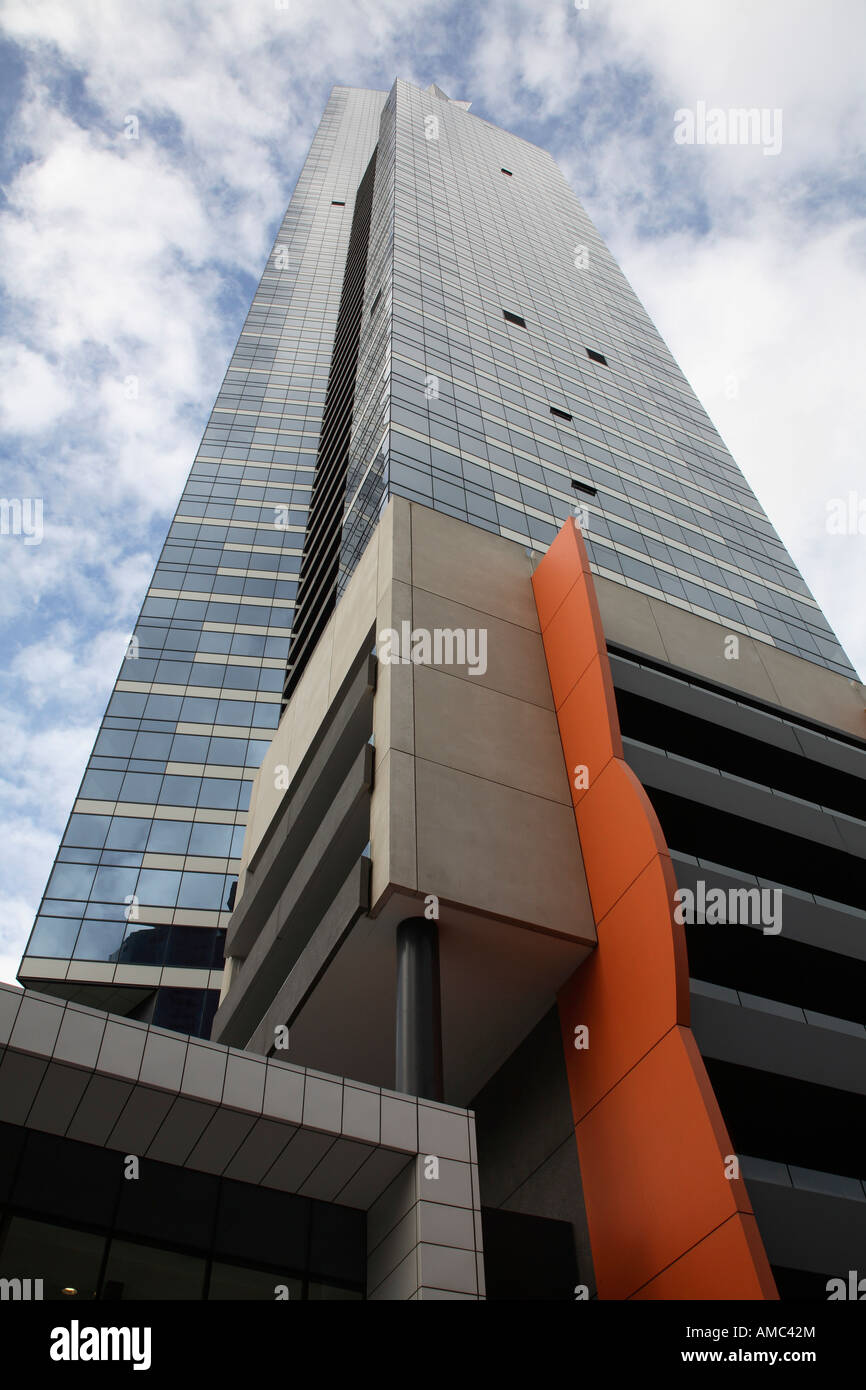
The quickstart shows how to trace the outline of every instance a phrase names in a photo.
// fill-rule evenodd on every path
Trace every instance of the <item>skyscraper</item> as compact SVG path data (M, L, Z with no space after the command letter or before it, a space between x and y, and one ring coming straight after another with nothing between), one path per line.
M300 175L208 422L98 734L19 973L22 983L206 1037L219 992L227 897L237 870L252 776L277 725L341 290L355 190L374 147L384 93L334 89Z
M440 91L397 81L389 94L334 88L212 414L101 731L20 972L26 985L181 1031L209 1033L219 1042L328 1074L475 1112L488 1296L573 1297L573 1286L611 1298L812 1296L849 1267L866 1232L859 1146L866 1039L862 796L866 757L863 687L774 530L621 272L548 153L488 123ZM428 1245L467 1255L445 1266L369 1255L367 1296L412 1297L423 1287L482 1297L481 1228L451 1236L443 1213ZM416 1170L403 1204L425 1204Z

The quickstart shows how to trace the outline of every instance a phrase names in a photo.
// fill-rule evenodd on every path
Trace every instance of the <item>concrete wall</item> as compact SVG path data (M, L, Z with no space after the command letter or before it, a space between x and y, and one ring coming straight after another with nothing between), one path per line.
M274 784L280 767L284 784L294 776L335 694L368 636L390 630L471 631L486 643L486 670L479 661L456 664L390 664L381 647L374 710L374 785L371 810L372 916L398 887L594 944L595 938L564 765L530 583L532 556L522 546L396 497L390 503L294 693L254 785L243 863L248 865L287 792Z
M373 910L397 886L475 910L595 943L568 785L530 584L531 558L523 547L426 508L394 499L381 525L392 531L393 577L380 573L379 625L399 631L405 621L413 630L474 632L485 645L486 662L458 664L381 664L374 713L375 769L371 824Z
M737 691L866 740L866 689L863 684L749 636L738 632L739 652L737 659L725 658L725 642L732 633L722 622L716 623L611 580L595 576L595 586L607 642L626 647Z
M482 1205L568 1222L572 1226L580 1281L585 1284L591 1297L595 1292L595 1281L562 1044L558 1012L554 1007L536 1026L473 1101L479 1157L479 1171Z

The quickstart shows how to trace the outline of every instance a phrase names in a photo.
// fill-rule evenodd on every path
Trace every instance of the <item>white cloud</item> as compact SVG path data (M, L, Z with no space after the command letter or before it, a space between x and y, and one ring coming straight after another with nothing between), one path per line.
M866 621L853 595L864 592L866 537L831 535L826 528L828 500L863 485L862 445L854 408L866 368L858 295L863 275L851 266L847 252L856 224L833 226L795 242L785 222L766 215L720 243L670 238L641 245L632 241L622 257L636 284L644 286L647 307L790 551L799 558L804 575L848 652L866 666Z
M590 5L574 15L579 61L570 38L547 45L540 11L527 4L487 10L483 40L470 59L491 119L536 111L559 118L548 127L554 153L689 378L860 672L866 675L866 618L854 597L866 591L866 537L826 533L826 501L856 488L864 496L862 454L863 307L866 302L866 221L849 206L862 160L866 107L861 58L866 42L866 9L847 0L832 0L818 12L808 0L701 0L620 1L610 5ZM674 110L700 101L723 107L781 107L784 145L778 158L766 158L758 147L677 146L673 141ZM729 376L737 377L737 397L725 393Z
M96 723L73 725L50 721L42 731L35 734L8 710L0 712L0 736L5 752L3 773L0 777L0 800L4 808L3 845L4 871L0 880L0 979L12 981L49 874L58 843L82 775L96 731ZM44 653L50 664L51 652Z
M0 428L16 434L37 434L49 429L71 404L73 396L55 368L46 357L22 345L9 343L0 347Z

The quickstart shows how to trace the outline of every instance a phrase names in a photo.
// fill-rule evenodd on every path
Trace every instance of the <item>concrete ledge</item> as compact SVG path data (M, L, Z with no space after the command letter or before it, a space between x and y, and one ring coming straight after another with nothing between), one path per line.
M703 1056L866 1096L866 1029L859 1035L807 1021L801 1010L769 1000L748 1005L694 991L691 999L693 1032Z

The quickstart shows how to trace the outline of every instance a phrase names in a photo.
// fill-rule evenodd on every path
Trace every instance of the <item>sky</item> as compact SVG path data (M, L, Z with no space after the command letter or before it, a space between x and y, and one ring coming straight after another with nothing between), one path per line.
M25 515L20 534L0 534L0 820L0 979L12 980L90 749L186 474L300 167L333 84L388 90L397 76L472 102L472 112L551 151L604 237L735 457L862 677L866 671L866 496L862 420L866 363L866 83L866 5L851 0L474 0L206 0L0 0L0 495L42 500L41 539L35 511ZM753 143L682 143L675 134L703 102L705 109L759 108L776 136Z

